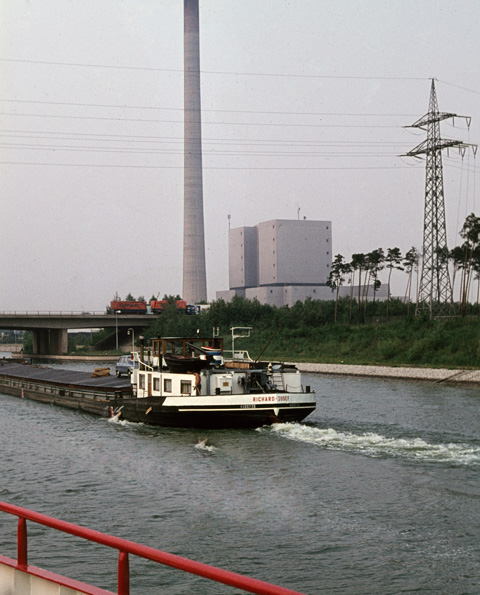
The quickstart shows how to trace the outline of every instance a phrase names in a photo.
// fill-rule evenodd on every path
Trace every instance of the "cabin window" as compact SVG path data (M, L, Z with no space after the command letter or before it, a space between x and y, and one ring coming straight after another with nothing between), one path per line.
M191 394L191 389L192 383L191 381L183 380L181 382L181 394Z
M165 378L164 381L164 392L172 392L172 380L168 378Z
M153 383L153 390L157 392L159 392L160 388L160 379L158 378L154 378Z
M141 389L145 389L145 375L141 374L139 376L139 388Z

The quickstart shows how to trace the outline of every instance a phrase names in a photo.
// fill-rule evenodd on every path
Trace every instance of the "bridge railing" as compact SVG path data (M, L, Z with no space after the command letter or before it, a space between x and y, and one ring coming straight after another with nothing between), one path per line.
M11 515L18 517L17 538L17 569L28 573L27 520L49 527L61 532L69 534L118 550L118 595L129 595L130 589L129 566L129 553L185 572L191 573L216 582L228 585L247 592L262 595L303 595L298 592L198 562L133 542L50 517L21 507L4 502L0 502L0 510Z

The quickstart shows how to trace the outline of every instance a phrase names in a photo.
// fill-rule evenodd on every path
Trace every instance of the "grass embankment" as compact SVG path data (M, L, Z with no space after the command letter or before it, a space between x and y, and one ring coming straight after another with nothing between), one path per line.
M301 329L280 328L263 353L260 359L278 359L284 361L294 361L366 365L411 366L455 368L480 368L480 319L469 319L453 318L436 320L408 319L379 324L352 325L348 324L332 324L314 328L305 327ZM272 330L254 330L250 338L238 339L235 344L235 350L243 349L248 350L251 357L256 358L272 336Z

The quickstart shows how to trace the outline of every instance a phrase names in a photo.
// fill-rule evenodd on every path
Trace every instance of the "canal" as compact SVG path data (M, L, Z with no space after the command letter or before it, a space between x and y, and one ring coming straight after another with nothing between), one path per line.
M0 499L69 521L310 594L369 595L373 593L478 594L480 590L480 400L478 389L391 380L305 375L317 394L317 410L302 424L281 424L250 431L200 431L160 428L109 420L4 395L0 399L0 431L3 463ZM29 525L30 563L112 590L116 587L116 553L43 528ZM131 559L132 595L236 593L240 592L140 560ZM0 514L0 554L16 556L16 521Z

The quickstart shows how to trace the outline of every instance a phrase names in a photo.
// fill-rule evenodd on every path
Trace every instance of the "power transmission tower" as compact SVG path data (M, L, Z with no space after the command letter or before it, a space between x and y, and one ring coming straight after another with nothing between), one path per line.
M450 118L461 117L467 119L467 126L470 127L471 118L451 113L439 112L434 80L432 78L428 113L409 127L426 130L428 138L405 155L417 158L420 155L426 155L426 170L424 216L422 265L420 283L416 309L416 314L429 313L430 318L440 314L446 314L451 312L453 308L453 298L448 266L448 254L443 177L442 150L446 148L456 147L464 151L468 144L461 141L441 138L440 133L440 122Z

